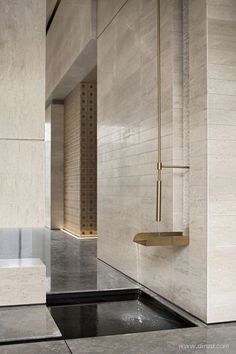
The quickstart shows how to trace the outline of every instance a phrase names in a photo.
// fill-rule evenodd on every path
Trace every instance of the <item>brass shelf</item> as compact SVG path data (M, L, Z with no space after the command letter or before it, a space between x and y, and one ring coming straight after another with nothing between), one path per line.
M184 247L189 245L189 236L184 236L182 232L143 232L145 233L140 233L136 234L133 240L134 243L140 244L144 246L167 246Z

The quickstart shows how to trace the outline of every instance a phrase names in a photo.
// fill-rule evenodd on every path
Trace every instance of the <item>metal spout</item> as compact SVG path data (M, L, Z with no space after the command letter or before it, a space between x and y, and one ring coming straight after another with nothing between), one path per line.
M189 243L189 236L184 236L182 232L143 232L145 233L140 233L136 234L133 240L135 243L145 246L169 246L184 247L188 245Z

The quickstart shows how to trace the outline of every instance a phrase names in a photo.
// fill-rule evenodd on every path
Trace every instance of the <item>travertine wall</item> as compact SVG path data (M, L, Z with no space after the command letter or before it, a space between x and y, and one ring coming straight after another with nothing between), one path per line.
M236 278L236 240L235 236L236 230L236 46L236 2L232 0L207 0L208 48L207 76L208 82L208 114L207 119L208 141L208 318L211 322L235 320L236 316L235 298L236 294L235 282Z
M96 84L90 83L80 83L70 94L65 101L65 140L64 187L64 228L69 231L77 235L85 235L89 236L96 234L96 179L96 172L97 168L96 159L96 90Z
M191 143L190 158L191 171L190 176L195 172L195 178L191 180L190 216L193 224L192 229L204 236L205 245L203 250L200 235L198 241L199 255L206 257L207 269L201 267L203 278L207 283L207 322L231 321L236 319L236 314L234 302L236 291L234 285L236 277L235 259L236 251L234 236L236 230L235 215L236 200L235 195L235 185L236 173L234 168L235 164L235 139L236 133L235 120L236 44L235 40L236 28L236 2L228 0L191 0L190 5L190 90L190 138Z
M128 0L98 39L98 251L99 257L181 307L201 318L206 320L206 235L195 212L192 211L191 221L183 216L184 196L188 191L188 186L183 187L185 172L172 171L163 173L163 222L159 225L155 222L157 142L157 0ZM183 117L183 50L182 1L161 1L161 65L162 87L162 138L163 162L186 164L183 130L187 129ZM189 223L191 238L189 247L182 249L137 246L132 241L136 233L143 231L172 230L187 229ZM193 185L197 177L197 171L193 170L191 176ZM194 192L192 203L195 207L194 198L199 198Z
M109 24L116 15L117 13L126 2L128 0L99 0L97 3L97 15L98 13L97 20L97 35L99 36L102 32Z
M1 51L0 70L1 74L0 87L0 108L1 116L0 139L1 160L0 167L0 227L35 227L44 225L44 131L45 109L45 36L46 14L46 1L24 0L20 1L16 0L0 0L0 35Z
M98 256L115 267L206 322L232 321L236 319L234 302L236 273L235 260L236 251L234 237L236 229L235 218L235 121L236 48L235 44L236 2L229 0L193 0L187 1L161 0L161 67L162 89L162 138L163 162L191 164L188 174L172 172L163 173L163 222L158 227L155 221L155 197L157 146L157 77L156 73L157 61L157 0L128 0L111 21L98 19L98 23L108 23L98 39L98 233ZM132 239L137 232L144 231L183 229L187 230L189 226L190 245L183 249L154 247L146 248L132 244ZM105 14L112 13L108 8Z
M57 3L57 0L47 0L46 3L46 19L47 25L49 21L51 16L52 16L54 9Z
M194 273L198 276L198 299L196 299L201 307L201 314L200 318L207 322L207 128L206 124L207 120L207 51L207 40L206 31L207 27L206 8L206 1L201 1L191 0L189 3L189 139L190 145L189 158L190 162L189 181L189 214L190 244L189 263L185 271L188 272L194 269ZM195 307L192 305L191 313L198 315L195 311ZM190 296L196 296L194 290Z
M161 149L162 157L162 161L164 165L188 165L188 161L184 160L184 148L188 148L189 141L184 147L184 134L188 133L184 127L183 112L183 43L184 36L183 33L183 23L182 19L183 15L182 0L175 1L165 1L161 2L161 64L161 103L162 121L161 125L162 145ZM184 180L189 174L187 170L177 170L167 169L162 172L163 189L162 202L162 222L160 226L162 230L184 230L188 233L189 220L186 220L183 213L184 203L184 188L183 184ZM188 196L188 186L186 186L185 191Z
M92 69L96 64L96 0L61 0L52 23L47 34L46 45L46 99L48 103L53 99L64 99L78 83L82 81L84 78Z

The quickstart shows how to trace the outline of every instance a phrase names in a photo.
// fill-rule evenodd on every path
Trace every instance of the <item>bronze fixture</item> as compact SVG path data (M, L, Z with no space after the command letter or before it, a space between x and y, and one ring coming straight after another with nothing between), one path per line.
M133 241L136 243L146 246L177 246L181 247L186 246L189 244L189 236L184 236L182 232L143 232L145 233L140 233L136 234Z
M162 193L162 179L161 173L163 169L189 169L189 166L175 165L163 165L162 161L161 150L161 44L161 40L160 11L160 0L158 2L158 55L159 59L157 63L158 73L158 97L157 101L158 105L158 114L157 118L158 128L158 145L157 168L157 180L156 203L156 221L161 223ZM189 243L189 236L183 235L183 232L146 232L142 233L137 233L132 241L145 246L187 246Z
M156 221L159 222L161 221L161 210L162 192L162 188L161 171L164 169L189 169L189 166L171 165L173 166L167 165L163 165L162 162L158 161L157 164L158 177L157 182L157 188L156 207ZM158 143L158 150L161 150L161 143L159 138ZM159 153L158 156L160 155ZM160 131L160 128L159 129Z

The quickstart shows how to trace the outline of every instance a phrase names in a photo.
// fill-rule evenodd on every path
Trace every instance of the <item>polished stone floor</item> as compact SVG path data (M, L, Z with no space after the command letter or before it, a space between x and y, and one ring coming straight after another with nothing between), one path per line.
M129 279L119 272L97 259L97 239L92 239L88 240L75 238L61 231L54 231L47 229L0 229L0 259L27 258L39 258L46 264L47 274L47 284L49 293L74 292L118 289L137 288L137 284Z
M78 339L66 340L73 354L121 354L177 354L181 353L186 354L194 353L203 354L236 354L236 326L232 327L212 328L189 328L164 331L140 333L112 336Z
M227 353L236 354L236 327L234 323L226 325L218 325L127 334L103 336L92 338L85 338L62 340L61 334L46 306L24 306L0 308L0 354L94 354L102 353L107 354L121 353L126 354L165 354L192 353L207 354L211 353L222 354ZM75 292L103 290L139 288L139 285L112 268L96 259L96 240L79 240L59 231L52 231L45 229L30 229L16 230L0 230L0 259L13 258L39 258L46 264L48 285L48 292L52 293L65 292ZM23 339L30 341L41 340L37 342L14 344Z
M181 354L190 354L194 353L201 354L236 354L236 326L231 327L212 328L190 328L171 330L110 336L102 337L77 339L53 341L12 345L8 345L0 346L0 354L91 354Z
M58 328L48 310L46 306L42 305L36 305L32 306L22 306L0 307L0 344L8 342L15 342L25 340L35 340L52 339L61 338L61 334Z
M0 354L71 354L71 352L68 348L66 342L62 341L48 341L46 342L27 343L21 344L6 345L0 346Z

